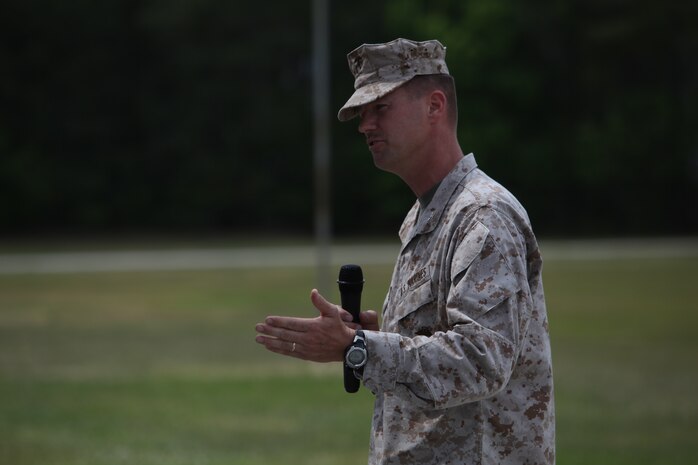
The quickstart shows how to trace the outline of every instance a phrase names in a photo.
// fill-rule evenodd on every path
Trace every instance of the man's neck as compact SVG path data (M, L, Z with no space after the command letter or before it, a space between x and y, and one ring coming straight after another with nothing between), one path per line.
M439 187L442 182L438 182L422 195L417 198L421 206L420 211L423 211L428 205L431 201Z
M459 145L456 143L451 145L444 150L440 150L436 149L432 152L423 156L421 165L410 174L410 178L403 177L403 179L417 197L422 197L445 178L459 162L464 157Z

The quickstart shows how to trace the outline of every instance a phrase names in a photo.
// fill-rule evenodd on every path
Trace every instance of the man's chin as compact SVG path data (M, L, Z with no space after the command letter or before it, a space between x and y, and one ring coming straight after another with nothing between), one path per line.
M381 170L386 172L395 173L391 163L389 157L386 157L384 153L373 153L372 151L373 160L375 167Z

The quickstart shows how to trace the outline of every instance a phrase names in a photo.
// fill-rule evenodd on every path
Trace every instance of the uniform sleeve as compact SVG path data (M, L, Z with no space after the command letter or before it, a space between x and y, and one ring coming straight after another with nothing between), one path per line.
M372 392L395 391L399 384L408 389L399 389L430 403L437 408L445 408L493 396L506 385L514 368L522 331L525 326L531 303L525 272L520 272L525 253L508 223L496 211L488 210L483 212L471 223L452 253L448 262L448 281L441 293L445 299L441 309L434 307L430 311L445 312L448 327L429 336L406 336L395 333L367 332L367 346L370 361L364 370L363 382Z

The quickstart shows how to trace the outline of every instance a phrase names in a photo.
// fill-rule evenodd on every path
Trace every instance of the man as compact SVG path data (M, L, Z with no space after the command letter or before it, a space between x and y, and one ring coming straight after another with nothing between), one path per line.
M552 369L547 318L541 275L542 260L527 214L514 196L478 169L473 154L464 156L456 136L457 115L454 85L445 62L445 48L437 41L417 42L399 39L388 43L363 45L347 55L357 90L337 115L342 122L360 116L359 131L364 135L377 167L400 176L418 198L399 231L402 245L383 310L383 324L379 331L375 312L361 312L361 329L347 323L348 313L327 301L313 289L310 299L321 315L314 319L270 317L257 326L257 341L273 352L317 362L343 361L354 365L356 376L376 395L369 464L553 464L555 459ZM349 347L365 348L366 360L344 360Z

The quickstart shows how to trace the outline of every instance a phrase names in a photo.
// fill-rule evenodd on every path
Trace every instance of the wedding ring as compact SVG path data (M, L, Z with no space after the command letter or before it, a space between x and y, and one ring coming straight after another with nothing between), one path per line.
M294 352L296 349L296 342L294 342L293 341L292 346L291 352Z

